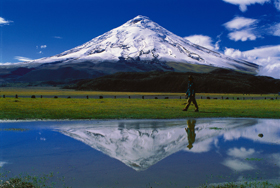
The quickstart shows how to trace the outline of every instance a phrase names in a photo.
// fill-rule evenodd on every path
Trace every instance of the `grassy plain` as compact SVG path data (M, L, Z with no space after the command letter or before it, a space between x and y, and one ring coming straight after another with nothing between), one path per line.
M198 99L197 101L201 112L194 112L194 106L192 105L187 112L182 111L185 105L186 101L185 99L130 99L112 99L108 98L100 99L83 99L73 98L69 99L65 98L37 98L33 99L29 98L0 98L0 119L162 119L198 117L243 117L266 118L280 118L280 100L212 100Z
M32 95L41 96L39 95L48 96L69 96L73 97L78 96L88 96L86 95L93 96L93 95L100 96L126 96L124 95L131 96L137 95L148 96L184 96L184 93L174 93L152 92L118 92L96 91L79 91L68 89L61 89L57 87L0 87L0 98L4 95L9 96L13 96L18 95L19 97L22 96L26 97L26 96L30 97ZM277 94L250 94L246 95L240 94L216 93L198 93L195 95L199 96L208 97L206 96L213 97L231 97L229 98L236 97L255 97L253 98L260 97L274 98L276 97L280 98Z
M177 96L184 95L181 93L170 93L144 92L117 92L97 91L79 91L68 89L62 89L55 87L26 87L22 88L8 87L4 87L0 88L0 96L6 95L7 96L16 96L14 95L23 96L29 96L33 95L40 96L40 95L47 96L69 96L73 97L78 96L88 96L86 95L93 96L91 95L101 96L108 95L113 96L128 95L126 96L141 95L148 95L155 96L164 95L173 96Z

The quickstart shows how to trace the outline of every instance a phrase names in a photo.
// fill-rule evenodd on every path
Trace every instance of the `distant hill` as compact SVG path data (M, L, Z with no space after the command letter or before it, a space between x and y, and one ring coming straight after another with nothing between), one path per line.
M93 79L88 79L77 82L77 83L65 86L66 89L86 90L103 91L120 91L143 92L185 92L187 88L188 75L192 75L196 84L196 91L199 93L267 93L276 93L280 92L280 80L264 76L256 76L249 74L242 73L231 70L221 69L217 69L207 73L161 72L132 72L118 73Z

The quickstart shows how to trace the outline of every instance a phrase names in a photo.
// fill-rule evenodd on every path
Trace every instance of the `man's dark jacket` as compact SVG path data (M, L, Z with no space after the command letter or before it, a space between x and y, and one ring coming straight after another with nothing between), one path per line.
M188 97L193 96L195 96L195 85L193 81L189 81L188 84L188 88L186 93Z

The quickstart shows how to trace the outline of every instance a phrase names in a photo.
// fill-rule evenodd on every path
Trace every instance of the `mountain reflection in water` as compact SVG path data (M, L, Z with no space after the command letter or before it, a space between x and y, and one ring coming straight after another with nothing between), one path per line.
M158 162L171 155L179 151L198 153L208 152L212 149L219 149L219 138L222 137L225 141L236 140L242 138L253 140L255 142L274 144L280 145L280 137L279 120L238 119L190 119L188 120L141 120L105 121L93 124L67 125L61 125L56 129L63 134L78 140L103 153L122 162L137 171L142 171L147 169ZM238 147L229 148L227 152L228 157L221 163L233 170L241 171L255 168L245 162L240 160L240 158L252 157L258 153L254 148L245 148L242 146ZM280 153L274 153L274 158L280 157ZM257 137L260 133L264 134L263 138ZM280 162L277 163L280 168Z

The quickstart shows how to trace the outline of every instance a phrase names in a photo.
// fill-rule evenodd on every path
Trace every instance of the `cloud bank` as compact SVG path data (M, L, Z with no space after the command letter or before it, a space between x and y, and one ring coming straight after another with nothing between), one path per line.
M280 10L280 0L275 0L274 3L275 7L279 12Z
M246 51L241 52L240 50L231 48L226 48L224 52L225 55L235 58L245 59L246 60L257 64L261 66L260 68L259 75L270 76L280 79L280 45L275 45L277 46L265 46Z
M243 52L238 49L229 48L225 48L224 53L226 55L232 57L236 59L243 59L260 65L259 75L268 76L280 79L280 44L275 46L263 46L252 50L244 51ZM220 40L214 45L211 37L203 35L191 35L193 36L183 37L193 43L203 46L211 50L218 50L219 48L218 44ZM237 17L227 24L226 27L231 28L229 29L244 28L249 27L257 23L257 20ZM230 33L229 35L231 39L236 41L239 40L243 41L250 40L255 40L257 36L251 33L249 28L248 30L243 29L242 31L235 31ZM278 24L279 29L275 29L274 32L275 33L279 32L280 36L280 24Z
M276 24L271 26L269 29L270 34L274 36L279 36L280 38L280 23L278 23Z

